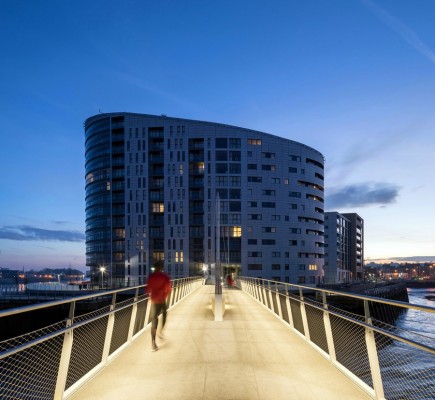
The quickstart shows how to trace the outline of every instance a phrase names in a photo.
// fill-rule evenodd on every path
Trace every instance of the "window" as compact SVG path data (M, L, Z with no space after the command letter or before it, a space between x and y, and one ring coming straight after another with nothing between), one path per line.
M226 163L216 163L216 173L219 174L226 174L228 171L228 164Z
M289 167L289 173L297 173L297 168L293 167Z
M257 170L257 164L248 164L248 170Z
M314 264L310 264L309 266L309 270L317 270L318 268L318 266Z
M229 192L229 198L232 199L240 199L241 197L241 190L239 189L230 189Z
M262 264L248 264L248 270L262 270Z
M305 264L298 264L298 269L301 270L305 270Z
M289 193L289 197L297 198L301 198L301 192L297 192L291 191Z
M299 228L289 228L290 233L296 234L300 234L301 233L301 229Z
M215 145L216 148L227 148L227 138L216 138Z
M227 161L228 159L228 155L226 149L225 151L219 150L221 151L216 151L216 161Z
M298 276L298 280L297 283L300 284L305 284L305 276Z
M276 227L263 227L262 230L265 233L275 233L276 231Z
M261 183L262 181L262 177L250 176L248 176L248 182L250 182Z
M216 186L220 187L224 187L227 186L227 181L228 183L227 177L223 176L217 176L216 179Z
M241 148L241 139L239 138L229 138L229 148Z
M276 195L276 191L274 190L268 190L264 189L266 190L262 190L262 195L267 196L274 196Z
M276 243L277 242L273 239L262 239L262 245L275 245Z
M262 143L261 139L248 139L248 144L251 145L261 145Z
M274 159L275 157L275 153L267 152L262 152L262 156L263 158L267 158Z
M275 202L262 202L262 207L265 208L275 208L276 206Z
M289 246L297 246L297 240L289 240Z
M239 201L230 201L229 204L229 211L232 212L236 212L241 211L241 202Z
M164 211L164 203L152 203L152 212L155 213L163 213Z
M262 220L262 214L248 214L248 220Z
M279 264L272 264L272 270L279 270L281 269L281 265Z
M248 245L257 245L257 239L248 239Z
M230 227L230 237L241 237L242 235L242 227L240 226L232 226L234 227Z
M248 257L262 257L262 252L260 251L251 251L253 252L248 252Z
M241 177L239 176L230 176L229 179L229 186L232 187L240 187L241 185Z
M300 156L290 155L289 156L289 157L291 161L295 161L299 162L301 161L301 157Z
M271 221L280 221L280 215L272 215L271 217Z
M272 258L279 258L281 257L281 253L279 252L272 252L271 254Z
M241 152L239 151L229 151L229 160L232 161L241 161Z
M275 165L264 165L263 163L262 168L262 170L265 171L275 171L276 169Z
M248 207L257 207L257 202L255 202L251 201L253 202L248 202Z
M229 166L229 172L233 174L240 174L241 172L241 165L239 164L234 163L230 163Z
M280 178L272 178L272 183L274 183L279 184L280 182Z

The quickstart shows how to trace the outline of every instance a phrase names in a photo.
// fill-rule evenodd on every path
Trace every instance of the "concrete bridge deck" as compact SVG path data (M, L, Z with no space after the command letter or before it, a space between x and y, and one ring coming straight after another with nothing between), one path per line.
M166 329L167 340L158 342L159 351L151 353L150 334L149 329L89 382L69 398L75 400L183 399L190 400L203 399L278 400L283 399L306 400L366 400L371 398L360 389L298 335L292 331L250 296L240 290L224 290L227 307L223 322L215 322L211 307L211 299L214 290L214 286L203 286L169 311Z

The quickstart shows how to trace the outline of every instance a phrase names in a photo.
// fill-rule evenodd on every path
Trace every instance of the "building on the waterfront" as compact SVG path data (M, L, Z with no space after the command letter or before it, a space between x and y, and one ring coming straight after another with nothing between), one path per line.
M341 213L334 211L332 212L325 212L325 249L324 270L325 274L324 279L324 283L345 283L363 280L364 238L363 219L356 213Z
M321 282L323 276L324 232L324 158L320 152L301 143L265 133L228 125L162 116L127 113L109 113L92 116L85 121L86 161L86 246L87 264L96 283L101 280L114 285L129 285L141 283L145 281L155 260L163 259L168 273L174 278L200 274L216 261L216 237L220 237L220 259L225 271L295 283L311 285ZM220 226L220 233L216 235L216 226Z

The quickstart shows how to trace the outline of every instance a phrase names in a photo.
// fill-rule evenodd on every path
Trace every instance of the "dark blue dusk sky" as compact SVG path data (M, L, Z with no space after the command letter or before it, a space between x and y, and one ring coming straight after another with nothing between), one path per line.
M358 212L366 223L365 254L367 260L419 256L435 257L434 169L435 137L435 1L416 0L192 1L39 1L1 0L0 5L0 32L1 36L0 137L0 267L29 268L64 266L85 267L84 133L82 124L86 118L99 112L126 111L220 122L263 131L302 142L321 151L326 158L326 211Z

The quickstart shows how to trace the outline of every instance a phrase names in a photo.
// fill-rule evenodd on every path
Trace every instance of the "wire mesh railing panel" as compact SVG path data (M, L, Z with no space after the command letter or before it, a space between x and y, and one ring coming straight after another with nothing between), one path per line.
M67 376L66 389L71 386L99 364L101 363L107 328L108 316L104 316L83 326L74 329L73 336L73 343L69 367Z
M364 382L371 387L373 387L370 366L368 358L367 347L365 337L365 328L349 321L334 315L330 315L330 319L336 357L337 361L358 377Z
M61 321L54 324L37 330L26 334L5 340L0 343L0 352L6 351L27 343L31 341L36 339L41 338L47 335L58 331L66 326L66 321Z
M294 299L290 298L290 306L294 327L297 331L298 331L303 335L305 334L305 330L303 324L302 316L301 311L301 307L300 302Z
M328 347L323 316L323 311L313 307L309 305L306 305L305 308L307 316L308 328L310 336L310 340L328 354Z
M415 348L407 344L384 337L377 338L378 354L384 388L385 397L389 400L433 400L435 397L435 356L423 350Z
M137 304L137 309L135 322L134 327L133 335L136 335L139 331L143 329L145 325L146 307L147 307L148 299L145 299Z
M23 400L52 400L54 396L59 365L63 342L63 335L59 335L0 360L0 399L5 400L14 400L18 399Z
M286 296L282 294L280 294L279 297L279 299L281 307L282 317L285 322L290 323L289 318L286 301Z
M132 311L132 306L131 306L115 312L115 317L114 326L110 348L110 354L111 354L120 347L127 342L130 323Z
M388 400L399 400L403 399L412 400L427 400L435 398L435 355L406 343L391 338L381 333L375 333L378 355L385 395ZM435 337L431 337L414 332L401 329L395 326L386 323L382 321L374 320L373 325L396 335L423 345L428 347L435 348Z

